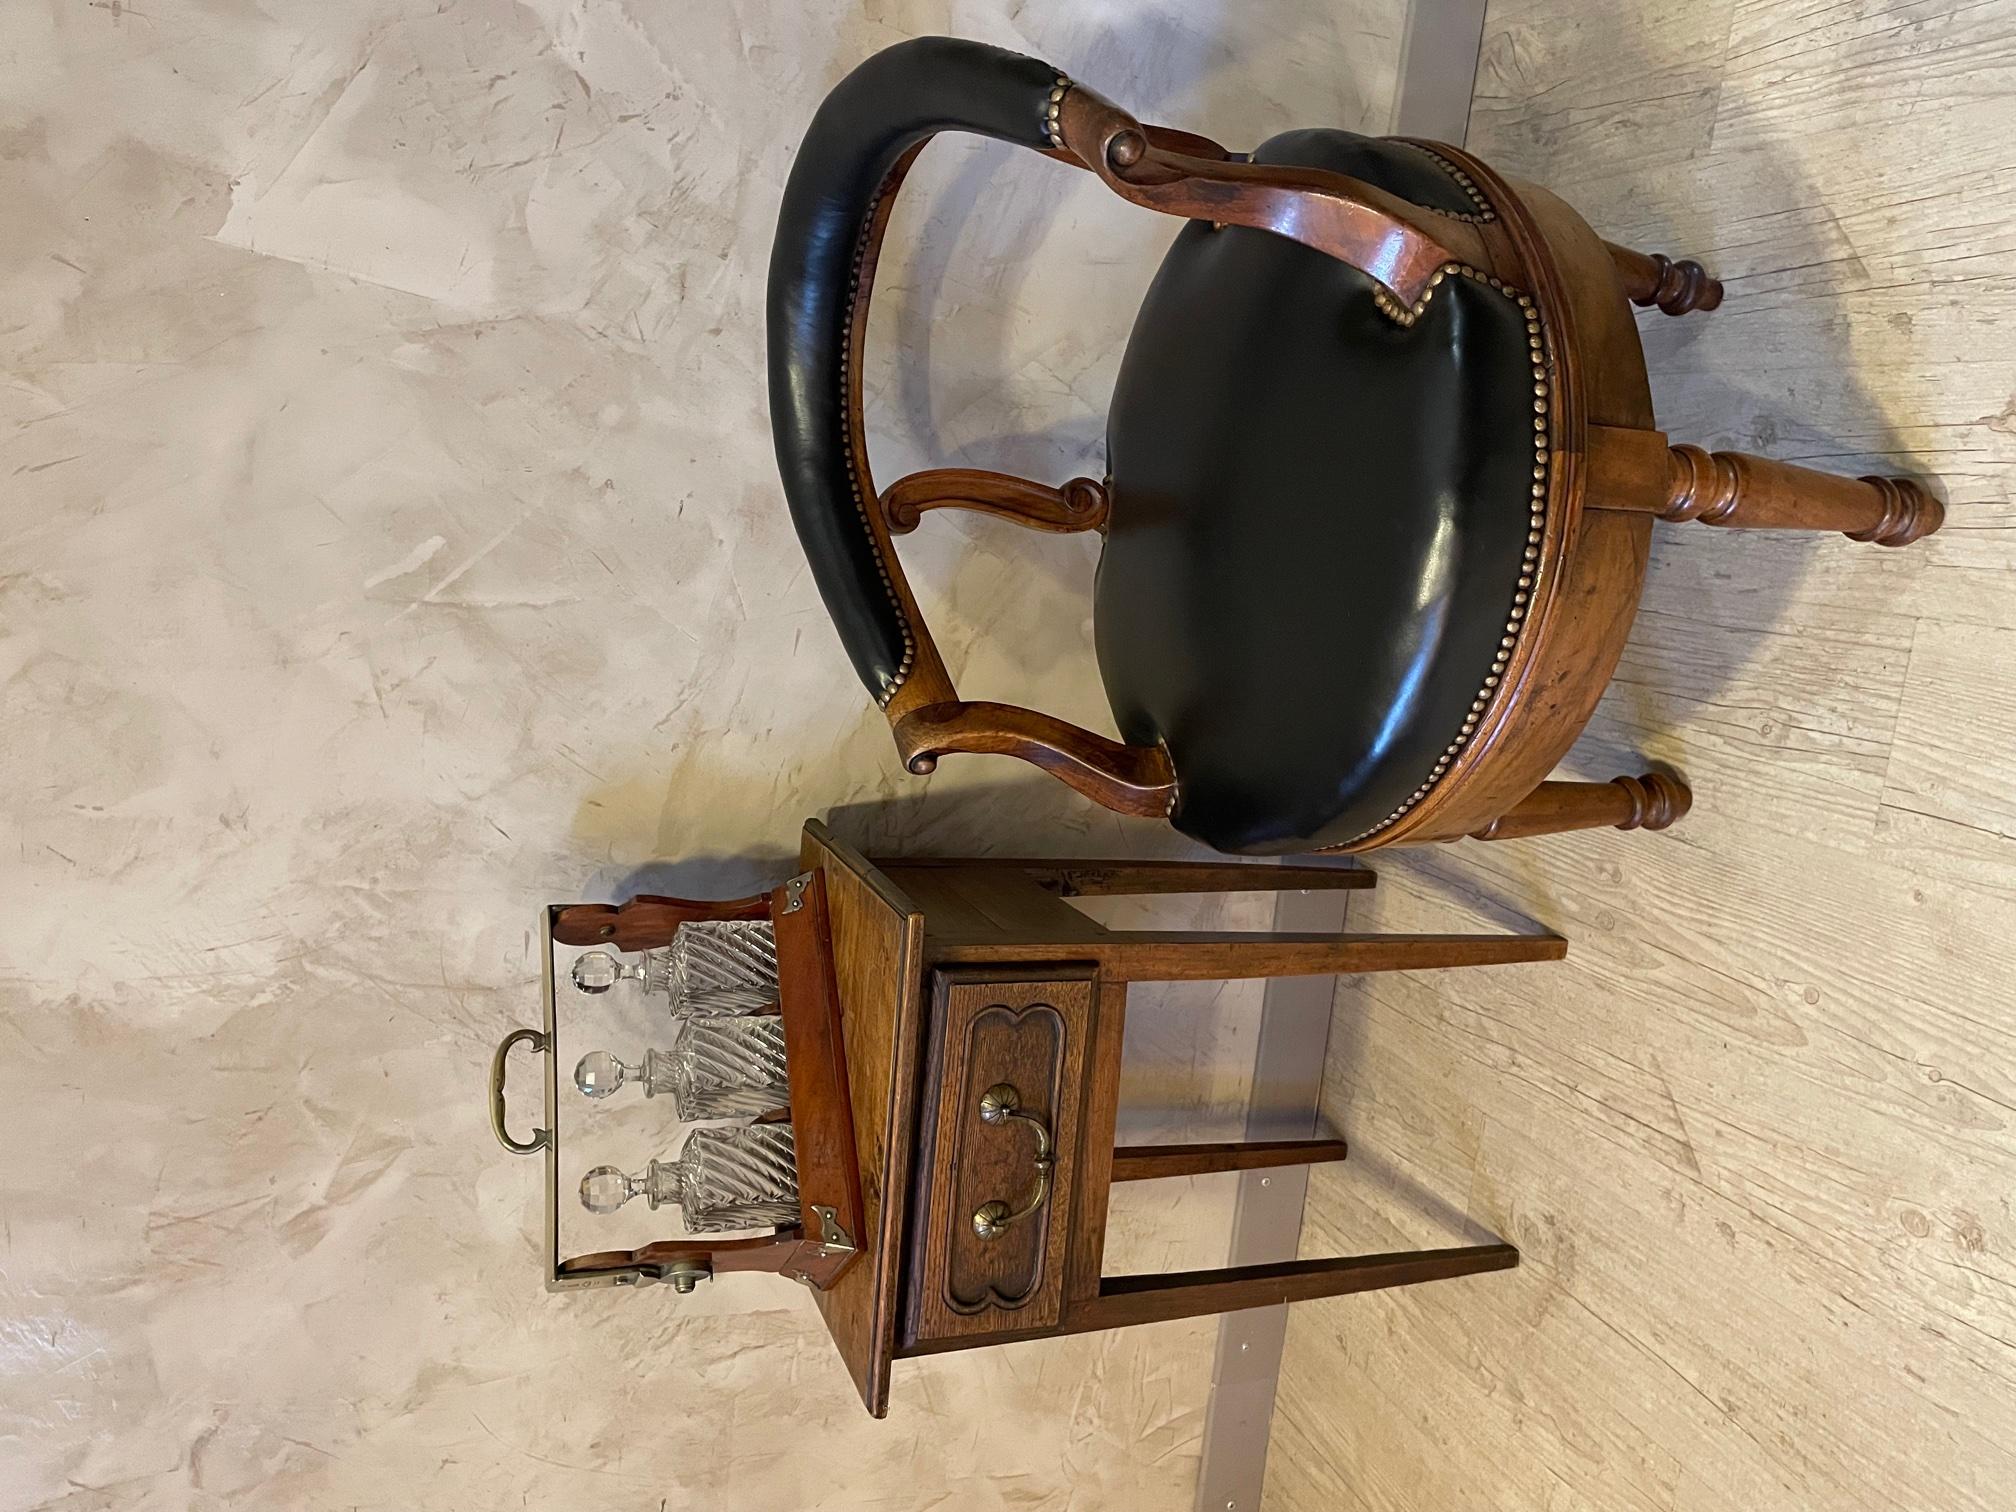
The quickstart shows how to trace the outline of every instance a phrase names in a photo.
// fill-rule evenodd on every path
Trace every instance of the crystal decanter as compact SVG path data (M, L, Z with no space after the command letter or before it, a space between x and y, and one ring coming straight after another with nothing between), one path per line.
M627 1064L608 1051L599 1050L582 1057L575 1071L576 1087L589 1098L608 1098L626 1084L642 1084L646 1097L669 1094L675 1118L686 1121L754 1116L788 1106L789 1090L783 1021L773 1015L688 1020L669 1051L647 1048L641 1065Z
M703 1017L773 1012L779 999L774 926L766 920L702 920L680 924L670 945L645 951L638 963L625 962L603 949L588 952L575 959L570 972L577 990L591 994L605 993L620 980L638 980L647 994L668 999L674 1017Z
M630 1176L613 1166L600 1166L586 1173L579 1188L582 1205L595 1214L613 1213L633 1197L645 1196L653 1210L666 1203L678 1204L689 1232L718 1232L787 1226L800 1221L792 1129L787 1123L693 1130L673 1161L653 1159L643 1171Z

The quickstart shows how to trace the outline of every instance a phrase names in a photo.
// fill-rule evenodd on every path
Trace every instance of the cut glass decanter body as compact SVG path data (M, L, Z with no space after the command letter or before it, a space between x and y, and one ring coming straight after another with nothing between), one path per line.
M590 951L576 958L570 972L577 990L592 994L606 992L620 980L638 980L647 994L665 998L675 1018L755 1014L774 1011L779 998L774 926L766 920L705 920L680 924L670 945L642 952L639 962L627 962L604 950Z
M786 1226L800 1221L792 1129L786 1122L731 1128L708 1128L692 1131L674 1160L652 1160L642 1172L630 1176L613 1166L599 1166L582 1177L580 1199L589 1212L609 1214L642 1194L653 1209L668 1203L679 1205L689 1232L717 1232Z
M627 1064L608 1051L594 1051L580 1059L575 1072L576 1087L589 1098L607 1098L627 1084L642 1084L646 1096L669 1095L677 1119L698 1120L755 1116L788 1106L789 1088L783 1020L773 1015L741 1017L701 1018L686 1021L670 1051L647 1049L641 1066Z

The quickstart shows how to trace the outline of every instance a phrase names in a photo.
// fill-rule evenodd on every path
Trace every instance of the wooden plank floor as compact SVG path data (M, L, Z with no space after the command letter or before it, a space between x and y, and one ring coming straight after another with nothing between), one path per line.
M1525 1266L1507 1275L1293 1308L1265 1502L1275 1512L1351 1509L2006 1509L2016 1502L2016 525L2009 501L2016 413L2016 5L1512 0L1491 6L1470 144L1504 169L1562 190L1612 240L1707 260L1728 284L1723 309L1678 320L1642 315L1662 423L1674 436L1854 472L1934 472L1952 506L1944 534L1900 553L1824 538L1661 527L1645 606L1618 678L1570 768L1599 779L1665 759L1694 781L1695 813L1666 835L1598 834L1380 856L1381 889L1353 904L1354 929L1434 930L1523 914L1569 935L1568 963L1346 983L1327 1067L1326 1111L1353 1151L1312 1183L1308 1252L1353 1252L1491 1231L1521 1245Z

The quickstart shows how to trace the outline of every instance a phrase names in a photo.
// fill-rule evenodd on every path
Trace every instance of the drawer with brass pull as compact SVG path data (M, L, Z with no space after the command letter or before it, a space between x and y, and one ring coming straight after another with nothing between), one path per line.
M1053 1327L1060 1318L1085 1066L1095 1000L1095 975L1090 967L941 969L933 975L920 1126L910 1294L904 1305L903 1332L909 1345Z

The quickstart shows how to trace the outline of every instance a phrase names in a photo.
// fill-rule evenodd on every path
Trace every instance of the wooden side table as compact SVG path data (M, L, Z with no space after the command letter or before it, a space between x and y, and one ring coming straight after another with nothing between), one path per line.
M1401 935L1140 932L1105 929L1064 902L1072 896L1373 886L1367 871L1212 863L865 860L814 820L803 830L801 868L823 873L863 1199L858 1261L814 1297L870 1413L886 1414L892 1359L1357 1292L1510 1268L1519 1256L1506 1244L1143 1275L1101 1274L1111 1182L1344 1159L1343 1140L1114 1147L1121 1049L1128 983L1470 966L1562 959L1561 936Z

